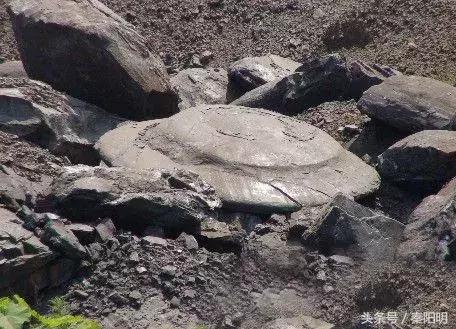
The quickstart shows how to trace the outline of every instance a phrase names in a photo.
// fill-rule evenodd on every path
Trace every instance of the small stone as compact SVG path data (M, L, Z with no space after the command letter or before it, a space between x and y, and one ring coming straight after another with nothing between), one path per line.
M129 298L136 301L141 300L143 296L142 295L139 291L135 290L133 291L129 294Z
M105 219L97 225L95 229L102 242L106 242L114 237L116 230L115 226L111 219Z
M291 38L289 41L289 45L292 47L296 48L300 46L302 42L301 41L300 39L295 38Z
M139 258L139 254L135 251L131 253L129 259L130 262L135 264L139 263L140 259Z
M200 60L201 64L205 65L209 64L209 63L214 57L212 52L208 51L204 51L200 56Z
M324 285L323 289L325 293L329 293L333 291L334 291L334 287L333 287L330 285Z
M73 293L75 297L79 298L80 299L87 299L89 296L89 294L81 290L75 290Z
M153 246L167 246L168 244L166 240L158 237L150 236L146 236L141 239L141 243L144 245Z
M175 277L177 269L175 266L168 265L163 268L161 272L161 275L168 277Z
M317 280L322 281L326 281L327 279L327 277L325 271L321 270L317 273L316 279L317 277Z
M171 300L170 302L170 306L173 308L178 308L180 306L180 302L179 297L178 299L175 295Z
M354 265L353 259L349 257L345 256L338 255L334 255L330 257L329 256L329 261L332 263L339 265L347 265L351 266Z
M196 291L192 289L189 289L184 291L183 296L184 298L193 299L196 297Z
M137 267L136 268L136 272L140 274L142 274L148 271L147 270L145 267L139 266Z
M114 292L107 297L115 303L115 304L119 306L124 305L128 303L128 299L121 295L117 292Z
M197 240L191 235L185 234L187 233L183 233L178 237L177 241L183 243L189 251L190 250L197 250L199 247Z

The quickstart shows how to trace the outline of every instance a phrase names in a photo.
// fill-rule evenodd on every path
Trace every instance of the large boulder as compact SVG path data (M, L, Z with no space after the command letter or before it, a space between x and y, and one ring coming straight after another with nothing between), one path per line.
M350 82L345 59L337 54L335 54L320 58L312 59L305 63L292 74L265 84L245 94L230 104L256 108L263 108L285 114L291 114L298 113L325 102L339 99L349 91Z
M191 68L180 72L171 78L171 84L173 88L178 96L180 110L184 110L197 105L212 104L225 104L227 99L228 79L227 71L221 68L217 69Z
M399 246L404 228L403 224L384 215L356 203L345 196L340 194L336 196L332 202L325 209L320 219L315 222L309 229L304 232L302 238L305 245L318 248L321 252L332 254L346 255L353 258L359 258L373 264L382 261L392 261L395 257L397 248Z
M66 155L73 161L93 164L97 162L97 156L93 150L93 145L101 135L114 128L124 120L105 111L93 105L85 103L79 100L56 91L44 83L26 79L0 78L0 130L11 133L32 141L48 149L55 154Z
M202 220L213 215L214 209L220 207L220 201L216 196L213 189L194 174L180 170L175 171L161 170L139 170L128 168L116 168L76 166L74 167L66 167L66 172L54 181L50 190L49 201L63 214L71 219L88 220L94 220L108 217L118 222L124 227L137 227L156 226L177 229L196 229Z
M97 0L13 0L9 7L9 11L22 60L29 77L49 83L55 88L78 98L100 106L110 112L132 119L142 119L168 116L176 112L176 100L171 88L164 64L158 57L150 52L146 45L145 39L138 34L134 27Z
M426 130L414 134L403 139L393 145L378 157L378 167L380 174L384 177L396 182L440 186L447 181L456 175L456 132L444 130Z
M429 78L414 76L397 75L387 79L382 83L371 88L364 93L358 104L359 110L373 118L380 120L396 128L410 132L433 129L441 129L452 130L456 128L456 88L448 84Z
M239 60L231 64L228 72L230 80L234 82L239 88L244 93L274 80L285 77L293 73L301 64L290 59L271 54L258 57L247 57Z
M404 232L403 242L398 251L398 256L408 259L418 259L431 260L447 258L456 259L456 248L448 248L448 245L455 245L456 233L455 227L456 221L456 177L448 183L435 195L431 195L423 200L410 216Z
M22 78L27 78L27 74L21 61L9 61L0 64L0 77Z
M187 169L196 173L215 188L222 200L225 208L253 213L287 213L299 210L302 206L309 207L325 204L338 192L343 192L358 198L368 195L377 190L379 185L379 178L375 170L344 149L331 137L317 128L292 118L261 109L253 109L229 105L198 106L167 119L136 123L126 124L104 135L96 145L102 158L108 165L141 168L176 168Z

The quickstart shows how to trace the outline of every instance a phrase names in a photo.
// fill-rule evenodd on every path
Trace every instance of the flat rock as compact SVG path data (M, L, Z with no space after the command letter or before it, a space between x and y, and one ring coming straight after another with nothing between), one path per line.
M456 114L456 88L448 84L429 78L414 76L397 75L387 79L382 83L373 87L366 91L358 103L358 107L361 112L401 130L412 132L435 129L455 130L456 126L455 118Z
M456 132L444 130L426 130L414 134L403 139L393 145L378 157L378 168L381 176L397 182L426 184L429 185L441 185L456 175Z
M56 91L44 83L26 79L0 78L0 130L17 135L36 143L56 154L69 156L73 161L93 164L98 162L97 157L93 150L93 144L101 135L114 128L124 120L105 111L93 105L85 103L79 100Z
M441 189L436 195L432 195L424 199L413 212L410 216L404 232L403 242L400 246L398 252L399 257L409 259L432 260L448 258L456 259L456 250L448 250L447 247L451 240L456 237L455 223L456 219L456 178L454 178Z
M27 78L27 74L21 61L6 61L8 62L1 63L0 66L0 77L21 78Z
M62 0L15 0L10 3L9 10L18 46L24 66L30 78L47 82L55 88L83 100L101 107L110 112L131 119L142 119L169 116L177 111L176 97L172 91L165 67L159 57L148 50L145 39L137 33L134 27L97 0L82 0L78 1Z
M295 73L282 78L277 79L250 91L234 101L230 104L256 108L263 108L285 114L291 114L298 113L322 103L339 99L349 92L350 84L346 62L344 58L337 54L333 54L322 58L318 58L310 60L297 69Z
M229 77L244 93L272 81L292 74L301 64L290 59L271 54L258 57L246 57L231 64L228 71Z
M228 76L226 69L216 68L217 69L209 68L192 68L181 71L171 78L171 84L178 97L180 111L199 105L210 104L225 104L227 100Z
M220 201L215 195L214 189L201 180L197 175L180 170L172 171L162 169L150 170L140 170L128 168L116 168L77 166L66 168L66 172L53 181L50 194L48 197L61 213L73 219L95 220L99 218L110 218L121 223L123 227L144 227L152 225L170 228L193 229L198 226L203 219L212 215L214 209L220 207Z
M303 234L302 238L305 245L317 248L322 252L327 253L334 253L360 259L368 262L374 265L379 262L390 261L394 259L398 245L400 244L402 235L404 228L403 224L384 215L358 204L342 195L337 195L331 203L327 206L319 220L307 230Z
M346 151L331 137L317 128L297 120L268 111L228 105L198 106L167 119L128 124L124 125L104 135L96 145L103 160L109 165L139 168L177 168L186 169L196 173L213 186L223 202L223 206L234 211L245 211L251 213L287 213L297 211L302 207L321 205L329 202L337 192L344 192L357 198L363 197L377 191L379 184L379 178L375 170L350 153Z

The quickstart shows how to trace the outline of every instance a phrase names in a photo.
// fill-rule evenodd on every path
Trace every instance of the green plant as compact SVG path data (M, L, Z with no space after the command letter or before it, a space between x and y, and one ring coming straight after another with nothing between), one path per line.
M41 315L29 307L29 305L21 298L16 295L12 297L6 297L0 298L0 329L72 329L102 329L102 327L96 322L80 316L64 315L54 314L55 315L45 316Z
M49 304L50 309L53 314L62 316L70 314L70 308L66 300L62 297L57 296L50 299Z

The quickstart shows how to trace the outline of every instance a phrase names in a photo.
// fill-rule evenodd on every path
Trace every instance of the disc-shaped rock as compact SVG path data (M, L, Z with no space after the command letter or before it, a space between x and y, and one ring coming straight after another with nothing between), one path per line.
M379 179L375 170L344 149L331 137L317 128L291 118L265 110L225 105L198 106L167 119L127 124L104 135L97 144L101 157L108 163L115 166L127 166L139 168L184 168L195 172L214 187L227 208L257 213L293 212L304 206L314 206L326 203L339 191L358 197L370 194L378 188Z

